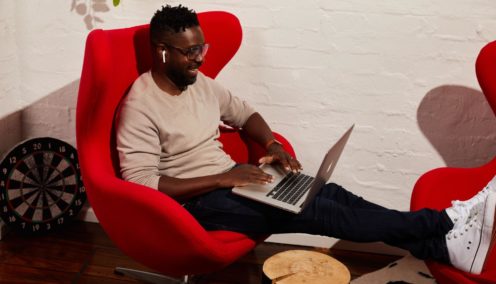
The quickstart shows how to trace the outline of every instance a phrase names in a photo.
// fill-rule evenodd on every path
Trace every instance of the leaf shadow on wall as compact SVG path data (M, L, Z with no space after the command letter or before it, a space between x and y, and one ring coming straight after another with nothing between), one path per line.
M417 110L417 119L420 129L445 162L447 167L477 167L489 162L496 154L496 118L483 93L471 88L455 85L443 85L429 91L421 102Z
M87 30L92 30L95 26L95 24L104 22L102 18L98 16L98 13L103 13L111 11L108 4L107 6L106 0L72 0L70 12L75 12L79 15L83 17L83 20L86 26Z

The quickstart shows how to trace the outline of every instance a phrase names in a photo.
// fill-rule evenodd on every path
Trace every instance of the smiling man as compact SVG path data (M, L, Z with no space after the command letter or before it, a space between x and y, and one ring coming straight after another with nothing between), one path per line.
M150 34L152 49L152 68L136 80L123 103L117 121L117 148L119 153L121 173L125 180L145 185L160 191L183 203L185 208L208 230L232 230L252 235L280 233L305 233L322 235L359 242L381 241L410 251L414 256L453 264L457 268L474 273L481 272L491 243L496 203L496 182L492 181L471 200L454 202L452 207L441 211L425 209L414 212L401 212L385 208L357 196L338 185L331 183L324 186L311 204L298 215L234 195L231 191L231 187L252 184L265 184L273 181L273 177L254 165L237 165L223 150L219 140L219 119L229 125L243 129L246 134L265 147L267 152L260 162L277 164L287 171L300 171L301 164L291 157L274 138L271 130L261 115L244 101L233 95L218 83L202 74L199 69L207 53L209 47L205 40L195 12L183 6L172 7L167 5L155 13L150 24Z

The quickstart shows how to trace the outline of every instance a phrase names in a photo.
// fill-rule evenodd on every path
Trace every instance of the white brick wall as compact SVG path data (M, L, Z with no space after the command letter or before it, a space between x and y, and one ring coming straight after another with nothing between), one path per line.
M400 209L408 209L411 190L418 177L427 170L444 165L473 166L486 162L495 155L494 117L481 95L474 72L474 63L478 52L485 43L496 39L496 6L493 0L408 1L404 0L373 1L355 0L300 0L248 1L216 0L208 2L188 1L167 1L172 4L182 3L198 11L226 10L238 15L244 29L244 41L236 57L218 78L236 94L245 98L261 112L274 129L290 139L306 169L314 172L323 153L352 122L357 125L333 179L358 194L384 205ZM92 10L71 9L71 3L84 5L87 1L22 0L0 2L0 117L22 110L23 137L47 135L74 143L74 107L87 27L114 28L146 23L163 1L122 0L120 7L113 7L110 1Z

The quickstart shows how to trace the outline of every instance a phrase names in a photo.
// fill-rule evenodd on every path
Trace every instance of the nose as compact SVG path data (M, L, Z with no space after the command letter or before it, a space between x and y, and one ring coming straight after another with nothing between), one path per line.
M194 59L194 61L198 63L202 63L204 59L204 55L203 55L200 53L198 53Z

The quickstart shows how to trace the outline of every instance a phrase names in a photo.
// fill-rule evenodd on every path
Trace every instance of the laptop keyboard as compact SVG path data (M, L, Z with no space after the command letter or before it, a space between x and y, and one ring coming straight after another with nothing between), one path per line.
M290 204L295 205L299 200L309 189L314 177L309 176L301 173L289 173L277 184L275 188L270 191L266 196Z

